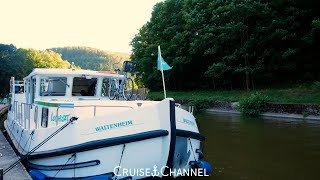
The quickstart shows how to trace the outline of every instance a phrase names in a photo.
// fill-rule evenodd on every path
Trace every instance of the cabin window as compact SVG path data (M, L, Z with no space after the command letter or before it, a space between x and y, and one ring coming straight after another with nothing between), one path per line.
M66 87L70 85L67 84L67 78L63 77L49 77L47 78L42 78L40 82L40 96L65 96L66 92Z
M15 94L23 94L24 92L24 83L19 81L20 82L15 82Z
M42 116L41 121L41 127L46 128L48 127L48 108L42 108L42 114L41 118Z
M88 77L75 77L73 81L72 95L75 96L95 96L97 82L97 78L93 78L86 76Z
M109 88L110 78L104 78L102 83L101 94L102 97L108 97L108 92Z

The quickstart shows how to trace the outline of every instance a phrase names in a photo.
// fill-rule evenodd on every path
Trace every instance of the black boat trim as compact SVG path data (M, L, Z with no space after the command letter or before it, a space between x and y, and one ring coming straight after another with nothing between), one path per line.
M180 137L183 137L195 139L200 141L204 141L205 140L205 136L202 135L202 134L190 131L178 129L176 131L176 135Z
M176 122L175 105L175 101L170 101L170 122L171 136L169 153L168 157L167 164L168 169L166 170L174 168L173 167L174 155L176 143Z
M79 180L83 180L87 178L89 178L89 179L101 176L109 176L110 178L114 176L114 173L112 172L107 173L98 175L91 176L81 177L73 177L67 178L47 177L44 179L48 179L52 180L50 179L59 180L72 180L70 179L74 180L72 179Z
M45 158L49 157L58 156L74 153L82 152L96 149L108 147L113 146L140 141L156 138L164 136L166 136L170 133L166 130L156 130L152 131L149 131L135 134L117 137L110 138L99 140L84 143L72 146L56 149L48 151L40 152L37 154L31 154L28 159L34 159Z
M91 160L93 161L89 161L77 163L72 164L54 165L41 165L32 163L28 161L27 164L28 167L32 169L45 170L61 170L74 169L87 167L99 165L100 164L100 160Z

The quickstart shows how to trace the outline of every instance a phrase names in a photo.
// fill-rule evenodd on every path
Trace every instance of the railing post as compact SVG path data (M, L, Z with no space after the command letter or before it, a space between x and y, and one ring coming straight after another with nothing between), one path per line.
M18 112L18 106L17 108L18 105L16 101L15 102L15 109L14 107L15 115L15 120L18 121L18 117L17 112L18 114L17 110Z
M14 103L13 111L14 109L14 120L17 120L16 113L16 101L14 101L13 105Z
M35 106L34 119L35 125L35 129L38 129L38 106Z
M31 111L32 105L29 105L28 116L28 128L30 131L30 127L31 123L30 125L31 121Z
M24 127L25 129L24 118L24 110L23 106L24 108L24 103L21 103L21 111L20 109L21 113L21 123L22 127Z
M22 116L21 111L21 105L20 103L20 107L18 103L18 117L19 121L18 121L20 125L22 124L21 119L21 114Z

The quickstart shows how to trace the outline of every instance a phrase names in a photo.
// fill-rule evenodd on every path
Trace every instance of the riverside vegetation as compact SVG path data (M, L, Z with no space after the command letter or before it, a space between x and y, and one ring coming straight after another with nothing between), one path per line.
M149 99L160 99L164 96L161 91L162 87L161 73L156 70L157 46L161 44L162 56L173 68L165 73L166 88L170 90L167 95L181 101L185 101L200 108L207 108L213 101L240 102L240 110L247 114L257 114L263 111L265 102L320 104L319 86L320 76L320 56L318 52L320 48L320 6L314 6L318 1L286 0L203 0L199 1L189 0L166 0L155 5L153 10L151 19L142 27L132 41L133 52L131 58L138 63L137 81L142 85L150 89Z
M180 102L190 105L195 106L198 110L202 109L206 109L210 107L210 103L215 102L239 102L239 110L247 115L255 115L259 114L265 110L265 103L282 103L305 104L313 104L320 105L320 82L313 82L311 83L307 83L300 85L292 85L294 86L287 85L287 88L283 88L263 89L251 91L241 90L236 90L206 91L202 90L196 91L167 91L167 97L171 97ZM151 91L148 95L148 99L158 100L163 99L163 91Z

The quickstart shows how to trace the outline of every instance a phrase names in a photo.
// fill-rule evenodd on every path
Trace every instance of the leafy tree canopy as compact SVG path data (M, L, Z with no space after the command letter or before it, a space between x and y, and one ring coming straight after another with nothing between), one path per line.
M162 56L173 69L165 72L167 85L171 89L182 89L225 88L229 89L236 88L252 89L258 86L264 86L272 84L280 84L284 82L294 82L320 79L320 63L319 59L320 39L320 12L318 7L300 0L202 0L198 1L192 0L166 0L155 5L153 10L151 19L140 29L138 34L134 37L131 43L133 48L132 59L138 63L138 80L151 89L161 89L161 77L160 72L156 70L157 56L157 46L161 44Z
M20 48L18 49L13 45L0 44L0 85L1 83L0 90L0 97L5 96L9 91L9 85L10 77L14 77L17 79L21 79L27 75L35 68L70 68L70 63L62 59L60 54L58 54L52 51L40 51L33 49L26 49Z

